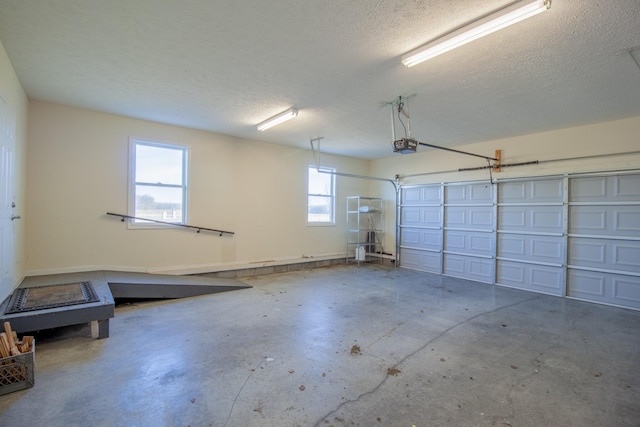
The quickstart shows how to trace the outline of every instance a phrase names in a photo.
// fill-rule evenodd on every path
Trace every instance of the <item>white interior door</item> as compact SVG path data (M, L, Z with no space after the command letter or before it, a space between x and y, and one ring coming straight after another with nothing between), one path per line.
M11 111L8 105L2 96L0 96L0 295L9 294L13 287L13 265L14 237L12 221L15 206L14 199L14 126L11 117Z

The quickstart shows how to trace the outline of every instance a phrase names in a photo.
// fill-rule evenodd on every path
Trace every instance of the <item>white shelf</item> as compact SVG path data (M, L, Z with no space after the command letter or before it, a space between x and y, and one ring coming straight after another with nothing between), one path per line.
M383 243L384 231L383 200L379 198L359 196L349 196L347 200L347 262L354 262L383 261Z

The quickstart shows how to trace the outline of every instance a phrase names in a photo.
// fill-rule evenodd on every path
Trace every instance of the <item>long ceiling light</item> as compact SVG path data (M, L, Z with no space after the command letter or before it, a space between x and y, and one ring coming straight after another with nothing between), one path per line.
M294 108L291 108L268 119L258 124L257 127L258 131L263 131L289 120L297 116L298 110Z
M410 67L449 51L482 37L504 28L549 9L551 6L551 0L523 0L449 34L414 50L406 54L402 58L402 62L405 66Z

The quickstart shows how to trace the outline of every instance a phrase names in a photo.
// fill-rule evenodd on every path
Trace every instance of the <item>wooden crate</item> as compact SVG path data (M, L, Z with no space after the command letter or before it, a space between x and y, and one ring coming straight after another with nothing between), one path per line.
M35 348L35 341L30 352L4 358L0 358L0 395L33 387L34 383L34 370Z

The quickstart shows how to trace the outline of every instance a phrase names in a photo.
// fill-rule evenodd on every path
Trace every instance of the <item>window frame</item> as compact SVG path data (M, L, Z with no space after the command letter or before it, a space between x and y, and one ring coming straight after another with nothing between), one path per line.
M331 167L312 165L308 165L307 170L307 181L306 222L308 226L336 226L336 181L335 176L336 169ZM329 197L331 201L330 221L309 221L309 206L310 197ZM331 189L330 194L320 194L310 193L309 183L310 185L310 171L313 170L331 172L326 174L331 177Z
M128 220L128 228L135 229L159 229L175 227L175 225L186 225L188 216L188 169L189 147L185 145L163 142L140 138L129 137L129 176L128 183L129 191L127 211L129 216L136 216L136 189L138 185L156 186L166 188L180 188L182 192L182 216L181 221L171 222L167 220L167 224L152 222L137 221L133 218ZM137 157L136 149L139 145L143 145L158 148L174 150L182 152L181 176L182 184L168 184L144 182L136 182Z

